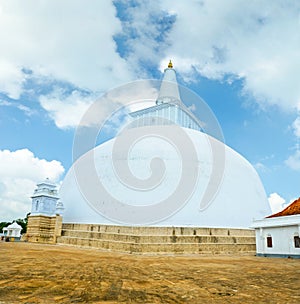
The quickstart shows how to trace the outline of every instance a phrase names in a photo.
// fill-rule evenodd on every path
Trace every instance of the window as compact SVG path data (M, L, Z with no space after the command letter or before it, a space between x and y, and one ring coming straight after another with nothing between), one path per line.
M294 236L294 244L295 248L300 248L300 240L299 236Z
M273 247L272 244L272 238L273 237L269 236L267 238L267 247L269 248Z

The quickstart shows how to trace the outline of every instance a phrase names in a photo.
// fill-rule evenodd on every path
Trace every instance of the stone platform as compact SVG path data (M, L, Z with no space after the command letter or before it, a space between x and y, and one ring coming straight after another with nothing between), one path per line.
M255 234L254 230L246 229L208 228L176 227L137 227L85 224L63 223L62 228L61 235L56 238L56 243L78 246L98 248L118 252L134 253L175 254L208 254L231 253L251 253L255 254L256 245L255 244Z
M62 217L59 215L54 216L38 215L29 215L28 218L27 232L23 239L28 242L43 243L56 243L57 237L61 235L62 229Z

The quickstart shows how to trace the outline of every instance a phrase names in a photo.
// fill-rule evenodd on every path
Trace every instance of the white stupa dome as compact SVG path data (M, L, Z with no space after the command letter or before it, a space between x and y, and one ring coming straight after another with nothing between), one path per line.
M219 145L224 145L226 156L224 176L218 188L215 196L208 206L202 210L200 204L211 176L213 161L210 156L210 147L206 134L194 130L186 129L187 134L198 149L197 154L199 161L193 165L198 166L200 174L193 193L182 208L169 217L152 224L158 226L185 226L208 227L249 227L254 219L262 218L270 213L269 206L265 192L259 177L255 170L248 161L232 149L220 142ZM170 195L179 184L180 168L176 165L179 160L171 147L159 146L157 139L153 138L148 140L132 151L130 158L131 168L135 175L141 178L145 178L150 174L149 161L153 156L158 155L166 165L167 175L158 187L146 193L142 191L131 189L121 183L115 175L113 166L110 161L115 138L97 147L93 151L89 152L76 162L84 165L93 152L99 178L106 189L118 200L134 206L145 205L158 202ZM109 219L97 212L97 206L90 205L85 198L78 186L78 177L75 176L74 169L70 169L60 190L60 194L65 203L64 222L83 223L116 224L116 221ZM100 191L98 195L99 204L106 195ZM94 187L92 181L86 176L86 184Z
M118 136L96 147L79 158L68 172L60 189L60 196L65 206L63 221L73 223L167 226L222 227L245 228L250 227L253 220L270 214L270 208L263 186L257 173L251 164L239 154L223 143L200 131L201 127L193 115L187 117L186 109L180 110L179 90L175 87L174 96L168 99L172 93L171 86L167 86L163 83L158 97L160 99L156 106L136 113L133 117L140 116L143 120L130 129L125 130ZM152 119L153 115L164 115L173 121L175 125L164 124L160 119L159 125L149 126L149 118ZM170 79L176 79L173 67L170 63L166 72ZM164 140L169 133L178 144ZM222 156L218 163L215 151L221 151Z

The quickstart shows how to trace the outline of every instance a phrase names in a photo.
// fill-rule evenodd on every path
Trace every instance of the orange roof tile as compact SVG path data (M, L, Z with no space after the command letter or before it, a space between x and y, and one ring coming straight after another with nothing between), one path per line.
M283 210L279 212L269 216L266 217L269 218L283 216L293 215L300 214L300 198L299 198L296 200L288 206Z

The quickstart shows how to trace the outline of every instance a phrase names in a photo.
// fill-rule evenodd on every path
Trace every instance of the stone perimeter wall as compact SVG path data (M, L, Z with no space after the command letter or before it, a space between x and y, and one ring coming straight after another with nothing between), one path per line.
M256 245L255 244L255 234L254 230L246 229L208 228L178 227L138 227L84 224L64 223L62 226L62 235L57 238L57 243L78 246L99 248L111 251L142 254L144 253L167 254L182 254L243 253L251 253L255 254Z
M89 247L118 252L145 254L201 254L248 253L255 254L255 230L245 229L176 227L138 227L90 224L62 223L62 216L49 217L41 216L29 216L26 239L30 242L49 243L54 243L85 247Z

